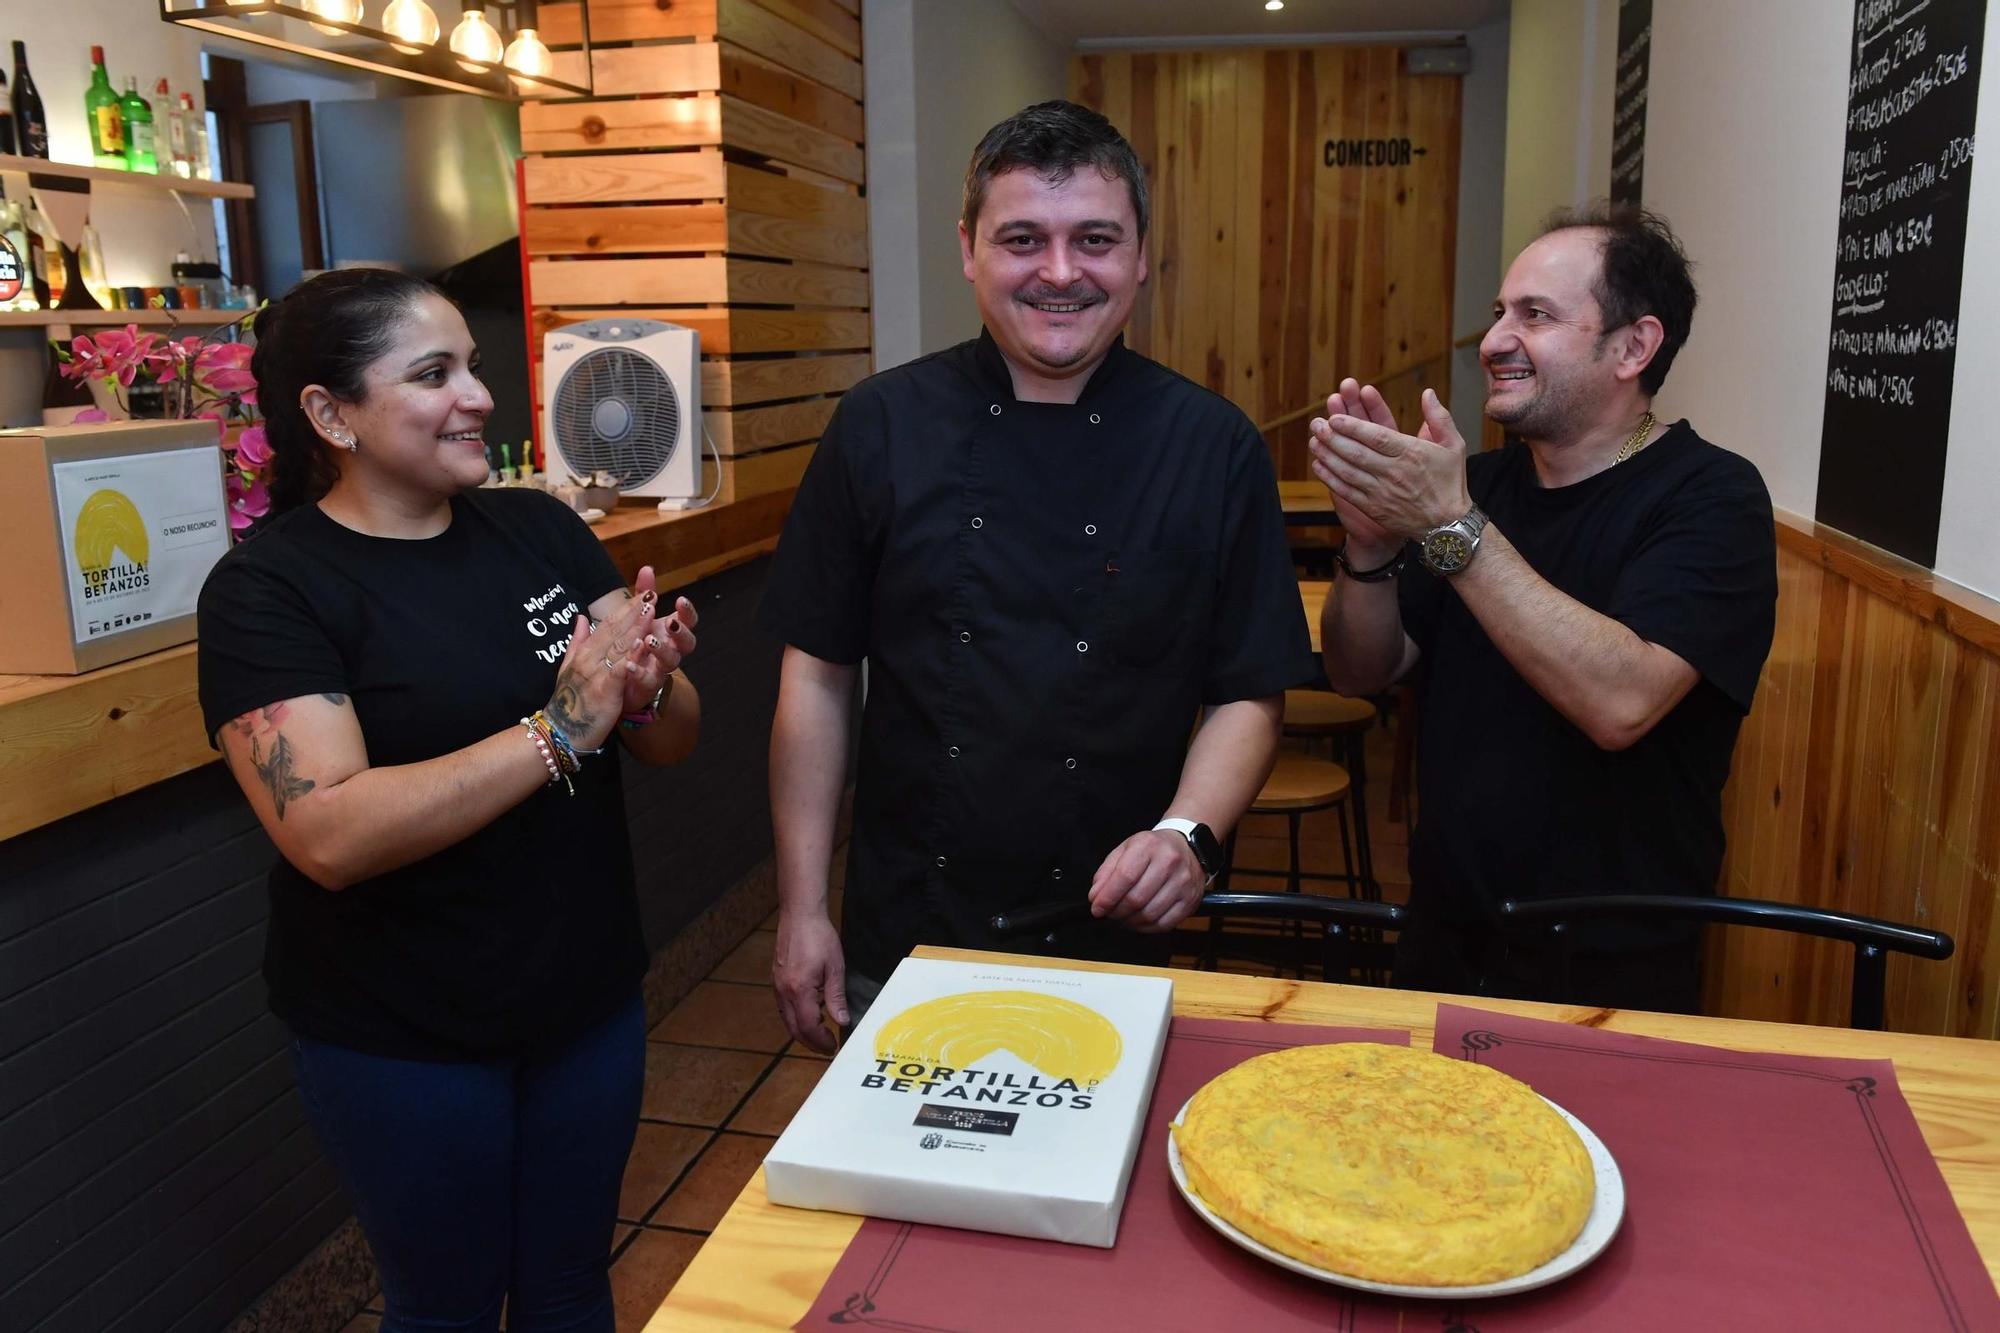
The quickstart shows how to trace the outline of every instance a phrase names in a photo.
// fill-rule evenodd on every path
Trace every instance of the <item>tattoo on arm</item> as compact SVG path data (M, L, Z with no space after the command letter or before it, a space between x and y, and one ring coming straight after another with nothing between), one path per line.
M316 784L312 780L299 777L295 771L296 755L291 745L277 728L289 713L289 706L280 702L240 716L231 724L239 736L248 741L250 762L271 798L277 818L283 820L288 803L312 791ZM344 696L327 695L329 699L344 700Z
M345 705L348 698L346 694L335 692L325 692L320 695L324 700L337 707Z
M565 667L559 674L555 689L546 710L549 717L566 736L581 736L590 729L594 716L584 697L581 685L570 668Z

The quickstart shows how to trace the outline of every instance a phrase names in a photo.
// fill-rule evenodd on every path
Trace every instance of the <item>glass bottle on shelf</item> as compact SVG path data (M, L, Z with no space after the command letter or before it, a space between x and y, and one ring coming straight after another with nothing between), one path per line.
M191 94L185 90L179 95L180 107L178 115L183 124L187 139L194 177L205 180L214 179L214 172L210 158L210 142L205 113L195 108Z
M165 96L167 81L162 78L155 96L156 120L156 153L162 140L166 144L167 155L166 160L173 174L182 178L191 178L194 174L194 161L189 133L188 113L173 105ZM191 101L184 92L180 100L184 103ZM164 134L160 128L163 122L165 126Z
M0 153L13 155L18 152L16 135L10 95L6 93L6 78L0 74Z
M41 98L28 69L24 42L16 39L13 43L14 63L10 98L19 155L48 159L49 155L47 115Z
M147 99L139 92L137 76L127 75L125 82L125 91L120 100L120 109L123 125L127 169L138 173L155 174L159 171L155 143L155 127L152 109Z
M16 200L0 197L0 311L38 311L41 307L35 288L32 252L28 238L24 211Z
M30 190L25 208L33 286L37 299L43 308L53 308L55 302L50 293L48 237L53 227L41 212Z
M104 61L103 48L95 45L91 47L92 73L91 82L84 98L94 164L98 167L128 169L123 119L118 96L112 88Z

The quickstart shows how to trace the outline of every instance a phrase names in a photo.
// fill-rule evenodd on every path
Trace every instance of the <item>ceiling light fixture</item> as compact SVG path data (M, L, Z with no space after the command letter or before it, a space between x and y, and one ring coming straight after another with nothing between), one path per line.
M500 62L506 44L486 18L483 8L468 8L464 12L450 39L450 48L461 57L459 62L462 67L479 72Z
M586 97L592 94L589 4L564 4L556 33L538 33L534 0L459 0L463 14L446 43L435 11L423 0L389 0L374 26L366 23L363 0L156 0L162 21L368 73L406 79L436 88L510 101L544 97ZM545 43L552 37L565 48L558 59Z
M1268 11L1274 12L1282 10L1285 6L1284 0L1265 0L1264 8Z

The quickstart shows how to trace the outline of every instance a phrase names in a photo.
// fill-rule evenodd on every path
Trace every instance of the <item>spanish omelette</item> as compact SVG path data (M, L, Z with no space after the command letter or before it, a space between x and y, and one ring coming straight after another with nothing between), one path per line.
M1491 1068L1418 1050L1367 1043L1295 1047L1255 1057L1223 1073L1199 1090L1172 1131L1189 1183L1204 1202L1237 1229L1280 1252L1331 1272L1373 1281L1423 1286L1466 1286L1499 1281L1528 1272L1570 1247L1590 1213L1597 1183L1588 1152L1571 1126L1528 1086Z

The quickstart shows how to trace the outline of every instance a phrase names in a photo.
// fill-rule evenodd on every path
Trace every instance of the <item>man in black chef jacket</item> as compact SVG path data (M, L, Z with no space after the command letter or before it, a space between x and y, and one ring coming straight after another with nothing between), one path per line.
M1713 893L1724 851L1720 801L1736 736L1773 638L1776 584L1772 503L1754 464L1653 413L1653 401L1690 330L1697 297L1686 258L1663 219L1626 206L1602 206L1557 216L1507 271L1480 352L1489 383L1485 411L1524 443L1470 456L1449 414L1427 390L1419 436L1400 434L1379 393L1346 380L1312 428L1315 473L1329 485L1347 536L1321 626L1328 676L1344 692L1368 692L1410 672L1417 682L1419 815L1410 846L1412 922L1399 935L1395 977L1401 987L1555 999L1555 962L1532 941L1503 936L1496 908L1506 897ZM1572 999L1601 1006L1691 1011L1699 1008L1699 954L1694 928L1607 922L1573 930Z
M869 378L845 394L798 491L768 581L761 618L787 642L771 747L771 785L781 912L773 969L780 1007L794 1036L825 1049L821 1007L843 1024L917 943L1040 949L1063 955L1164 963L1169 930L1192 911L1219 862L1219 844L1268 776L1280 731L1283 691L1316 675L1266 446L1234 405L1125 347L1120 332L1147 271L1145 178L1130 145L1102 115L1062 101L1022 110L982 138L967 173L960 231L962 258L986 327L978 338ZM849 748L849 705L860 662L869 661L841 929L827 913L830 858ZM1043 941L994 940L985 922L997 912L1087 898L1092 917Z

